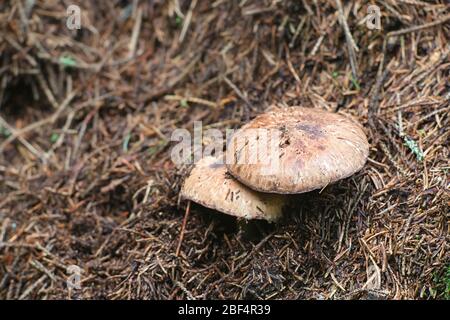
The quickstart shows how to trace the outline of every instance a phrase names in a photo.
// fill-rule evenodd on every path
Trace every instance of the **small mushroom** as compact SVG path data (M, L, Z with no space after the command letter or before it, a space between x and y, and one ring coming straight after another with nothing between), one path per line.
M282 210L287 201L286 196L273 194L265 194L252 190L240 183L227 173L225 164L217 158L210 156L202 159L197 163L185 181L181 191L181 197L195 202L207 207L230 215L247 219L264 219L268 221L276 221L282 214Z
M288 194L304 193L316 189L321 189L332 183L349 176L362 169L368 157L369 149L367 138L360 124L346 116L321 110L301 107L291 107L282 109L276 109L260 115L245 125L232 136L230 146L227 151L227 170L238 180L249 187L260 192ZM277 152L269 152L255 163L240 161L242 157L250 155L261 154L260 148L265 146L254 142L258 131L253 129L266 129L271 132L277 132L278 142ZM271 171L267 173L269 165Z

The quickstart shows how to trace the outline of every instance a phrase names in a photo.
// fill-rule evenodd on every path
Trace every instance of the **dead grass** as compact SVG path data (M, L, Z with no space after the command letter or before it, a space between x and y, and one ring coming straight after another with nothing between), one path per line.
M126 299L233 298L281 299L446 298L441 279L446 279L449 263L449 174L450 24L447 1L342 1L341 17L338 8L340 1L148 1L80 1L83 29L72 32L65 27L65 1L5 1L0 3L0 185L0 297L9 299L74 298ZM364 124L371 143L370 159L363 171L341 183L298 197L298 203L277 226L254 223L238 229L235 220L197 206L192 206L179 258L175 254L186 203L178 201L178 192L186 171L175 168L170 160L170 135L174 128L192 129L193 120L222 129L237 126L274 104L312 107L351 113ZM383 13L381 30L368 30L362 21L370 4L377 4ZM82 290L66 290L67 267L74 264L83 268ZM350 34L345 34L342 21L346 20ZM359 50L352 47L352 37Z

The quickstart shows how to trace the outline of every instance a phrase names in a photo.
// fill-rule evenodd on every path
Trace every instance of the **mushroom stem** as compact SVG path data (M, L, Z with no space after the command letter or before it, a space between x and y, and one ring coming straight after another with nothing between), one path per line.
M181 249L181 247L184 237L184 235L190 210L191 201L188 201L188 203L186 209L185 214L182 225L181 229L180 234L179 240L176 252L176 257L178 257L180 253Z

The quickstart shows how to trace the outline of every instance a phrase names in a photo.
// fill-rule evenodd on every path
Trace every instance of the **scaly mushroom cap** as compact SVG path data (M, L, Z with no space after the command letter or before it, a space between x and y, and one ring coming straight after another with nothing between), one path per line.
M283 109L277 109L260 115L237 131L232 137L227 152L227 167L229 172L242 183L255 190L263 192L287 194L301 193L323 188L329 184L350 176L364 167L369 151L369 145L365 134L360 124L346 116L321 110L299 107L291 107ZM269 138L267 143L254 143L261 141L261 130L253 129L267 129ZM259 156L256 162L248 161L250 155L260 154L264 156ZM273 152L274 148L269 148L274 140L277 145L277 152ZM266 146L267 151L260 149Z
M197 163L184 183L181 192L182 198L188 199L207 207L230 215L247 219L264 219L270 221L274 221L281 216L283 207L287 201L286 196L271 194L265 194L250 189L239 182L226 172L226 166L215 157L210 156L204 158Z

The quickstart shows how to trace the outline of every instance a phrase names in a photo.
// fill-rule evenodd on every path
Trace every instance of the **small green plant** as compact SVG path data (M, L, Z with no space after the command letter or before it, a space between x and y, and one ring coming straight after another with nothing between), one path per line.
M443 274L441 274L437 272L434 274L433 280L435 288L429 288L429 292L431 296L431 297L436 298L436 297L445 299L446 300L450 300L450 266L449 264L443 272Z
M183 22L183 18L177 15L175 18L175 23L178 28L182 26Z
M131 133L128 133L124 138L123 142L122 147L124 153L128 152L129 144L129 143L131 139Z
M422 151L416 142L412 139L406 136L404 136L404 140L405 146L406 146L415 154L418 161L423 161L424 157L424 155Z
M57 133L52 133L52 136L51 134L50 139L51 143L55 143L57 142L59 138L59 134Z
M0 136L2 136L6 138L9 138L7 137L11 136L11 132L6 128L0 125Z
M443 279L445 288L444 295L444 299L449 300L450 300L450 265L448 266L447 267L446 272Z
M418 132L421 137L425 137L426 135L426 133L424 129L419 129Z
M75 67L77 64L76 60L73 58L69 56L61 56L59 60L59 61L63 66L68 67Z
M353 77L353 76L352 74L351 78L350 78L353 85L357 91L360 91L361 88L359 83L358 80Z
M190 107L189 106L188 101L185 99L181 99L180 102L181 107L186 108Z

